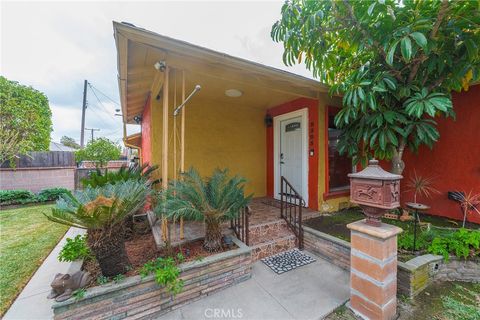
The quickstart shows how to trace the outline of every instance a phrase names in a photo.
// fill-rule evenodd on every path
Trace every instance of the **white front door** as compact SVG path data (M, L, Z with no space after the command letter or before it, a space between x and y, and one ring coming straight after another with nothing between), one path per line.
M274 160L277 164L275 170L275 195L278 199L280 195L280 185L281 181L280 177L284 176L308 204L308 186L307 175L308 169L307 144L307 131L306 127L307 123L307 109L303 109L291 113L279 116L274 118L275 134L275 149L276 156Z

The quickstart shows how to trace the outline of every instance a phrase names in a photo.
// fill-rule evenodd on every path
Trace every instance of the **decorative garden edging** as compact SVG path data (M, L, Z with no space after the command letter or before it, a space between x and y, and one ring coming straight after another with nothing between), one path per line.
M200 261L193 261L184 263L179 266L181 270L180 278L184 281L183 291L174 297L155 282L153 275L143 278L136 276L129 277L121 282L87 289L83 298L77 299L73 298L53 305L54 313L54 319L91 319L95 318L134 319L150 318L164 314L185 304L192 302L212 293L251 278L251 249L236 238L232 240L239 248L207 257Z
M397 261L397 293L412 298L421 292L430 284L434 281L453 281L480 282L480 259L468 260L461 260L454 257L450 257L449 261L445 262L442 256L428 254L416 257L406 262ZM330 262L346 270L350 270L350 253L351 247L349 242L340 239L314 229L304 226L304 239L305 249L314 253L324 258Z

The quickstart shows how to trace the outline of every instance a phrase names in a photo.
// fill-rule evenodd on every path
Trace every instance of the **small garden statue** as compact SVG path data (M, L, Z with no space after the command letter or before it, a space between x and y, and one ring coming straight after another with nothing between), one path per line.
M82 271L78 271L72 275L68 274L62 274L60 273L56 274L54 279L51 284L52 289L50 293L47 298L49 299L53 299L57 302L65 301L71 297L74 291L85 286L90 280L90 273Z

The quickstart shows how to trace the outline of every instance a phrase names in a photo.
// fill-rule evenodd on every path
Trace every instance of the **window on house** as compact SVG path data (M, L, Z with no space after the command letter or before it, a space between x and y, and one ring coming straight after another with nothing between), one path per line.
M328 181L329 193L341 191L345 191L349 189L349 179L347 175L352 172L352 162L350 158L345 155L340 155L338 151L338 141L341 131L335 127L334 120L335 115L339 110L336 108L329 108L328 115L328 171L329 179Z

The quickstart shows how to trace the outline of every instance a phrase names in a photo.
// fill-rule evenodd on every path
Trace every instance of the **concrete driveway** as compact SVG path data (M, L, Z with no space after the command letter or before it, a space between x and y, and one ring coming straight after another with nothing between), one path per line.
M349 299L349 273L326 261L317 257L317 261L308 265L300 267L294 270L278 275L273 272L260 261L254 264L252 278L244 282L182 307L158 318L160 320L184 319L188 320L209 319L283 320L292 319L321 319Z

